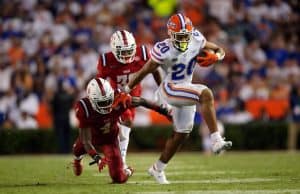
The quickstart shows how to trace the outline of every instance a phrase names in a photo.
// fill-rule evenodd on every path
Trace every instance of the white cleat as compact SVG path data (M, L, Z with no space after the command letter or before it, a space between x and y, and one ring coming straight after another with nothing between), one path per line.
M218 154L225 150L227 150L231 148L232 146L232 142L230 141L225 141L225 137L224 139L221 139L214 142L212 142L212 150L214 154Z
M149 175L154 177L159 184L170 184L170 183L166 178L164 171L159 171L155 169L153 165L148 169L148 171Z

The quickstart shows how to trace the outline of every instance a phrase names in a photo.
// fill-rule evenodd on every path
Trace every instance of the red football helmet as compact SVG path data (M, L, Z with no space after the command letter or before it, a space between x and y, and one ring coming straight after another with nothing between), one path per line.
M175 48L182 52L186 51L188 49L188 45L190 41L193 29L193 27L192 23L190 19L184 15L180 13L176 14L175 14L170 17L167 24L168 32L169 35Z

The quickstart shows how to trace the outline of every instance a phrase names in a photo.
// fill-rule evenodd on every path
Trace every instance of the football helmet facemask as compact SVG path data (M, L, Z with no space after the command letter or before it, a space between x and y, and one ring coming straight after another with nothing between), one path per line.
M114 98L114 92L109 82L101 78L94 78L88 83L87 88L87 94L88 98L90 101L94 110L101 114L107 114L111 112L112 110L112 106Z
M125 64L133 62L136 52L136 44L135 39L131 33L125 30L120 30L122 31L116 31L111 37L110 44L112 51L112 52L117 60L121 63Z
M188 48L189 43L191 39L193 28L193 26L191 20L183 14L179 13L180 14L175 14L171 16L167 23L168 33L175 48L180 51L183 52L185 52Z

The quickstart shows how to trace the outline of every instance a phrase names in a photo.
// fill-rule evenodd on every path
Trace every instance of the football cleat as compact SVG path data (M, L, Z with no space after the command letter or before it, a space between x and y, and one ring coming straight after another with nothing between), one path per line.
M227 150L231 148L232 146L232 142L230 141L225 141L225 137L224 139L220 139L213 142L212 143L212 150L214 154L218 154L222 152L223 150Z
M134 169L131 167L126 167L128 168L124 169L125 173L128 177L132 176L134 172Z
M152 165L148 170L149 175L154 177L159 184L170 184L170 183L166 178L164 171L159 171L155 169L154 165Z
M72 164L73 164L73 171L76 176L80 176L82 172L83 168L82 163L81 165L81 160L77 160L75 158Z

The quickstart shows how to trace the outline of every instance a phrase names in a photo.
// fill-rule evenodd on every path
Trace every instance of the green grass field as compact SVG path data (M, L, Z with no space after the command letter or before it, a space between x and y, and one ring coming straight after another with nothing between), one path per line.
M102 173L98 173L96 166L88 166L89 157L84 158L84 173L79 177L73 176L71 168L68 168L69 164L72 159L72 155L48 155L0 156L0 194L18 193L27 194L25 193L54 194L67 193L71 194L78 193L87 194L118 193L165 194L184 193L193 194L202 193L209 194L213 193L220 194L243 193L241 194L296 193L300 193L300 153L270 152L229 152L221 156L205 156L198 152L188 153L179 152L170 163L166 171L167 177L173 183L169 185L160 185L155 182L153 178L148 176L146 172L148 168L158 157L160 153L129 153L128 159L128 163L135 168L135 173L129 180L127 184L120 185L114 184L110 184L110 178L106 168Z

